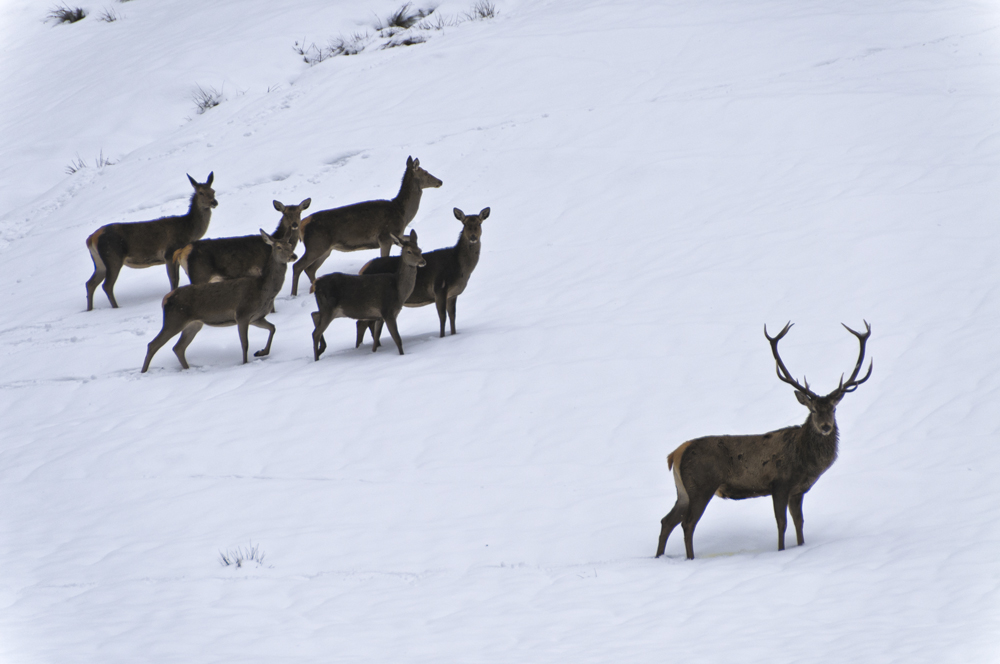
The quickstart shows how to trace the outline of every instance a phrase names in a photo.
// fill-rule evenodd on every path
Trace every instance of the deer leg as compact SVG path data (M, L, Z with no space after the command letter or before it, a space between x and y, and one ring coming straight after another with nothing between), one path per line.
M377 239L379 244L380 252L380 256L384 258L390 255L391 248L393 244L391 240L386 233L382 233Z
M784 550L784 538L787 525L787 507L789 503L789 491L784 488L776 488L772 494L774 510L778 531L778 551Z
M114 295L113 289L123 264L123 260L121 256L115 255L102 256L106 267L106 274L103 285L103 288L113 308L119 308Z
M269 330L269 336L265 348L262 349L254 353L254 357L261 357L269 355L271 345L276 327L264 318L259 319L251 322L250 325L260 328Z
M657 558L664 554L667 540L672 531L682 520L687 505L682 505L679 499L672 509L661 521L661 528L656 555Z
M99 258L94 257L95 270L93 276L86 282L87 296L87 311L93 310L93 296L98 285L104 280L106 273L106 269L103 262Z
M796 532L797 544L800 546L804 544L803 527L802 502L804 497L804 493L800 493L792 495L789 501L789 507Z
M373 338L373 348L372 352L376 352L378 347L381 346L380 339L384 324L382 318L374 321L369 322L369 328L372 332Z
M714 494L714 490L706 496L708 497L699 497L691 501L688 509L682 520L682 526L684 533L685 546L687 559L694 559L693 540L693 534L696 526L708 504Z
M366 331L369 329L369 321L363 320L357 320L356 323L357 336L356 337L356 348L359 348L363 343Z
M179 286L179 264L174 262L173 258L174 250L170 249L165 253L165 264L171 291L174 290Z
M449 317L451 334L453 335L456 334L456 325L455 321L456 317L456 310L457 296L456 296L449 299L447 303L447 309Z
M184 321L175 321L171 315L165 311L164 314L164 322L160 332L148 345L147 352L141 371L143 374L148 370L151 360L157 351L171 338L183 330L185 326ZM181 359L182 367L187 368L185 361Z
M398 332L395 317L386 317L384 320L394 341L396 344L400 355L404 355L401 338Z
M319 311L311 313L314 324L313 340L314 352L314 360L318 361L320 357L326 348L326 344L323 333L333 319L332 315L324 315L322 311Z
M442 288L435 291L435 303L439 319L439 325L440 329L439 336L441 338L445 337L446 312L447 306L447 293L446 288Z
M310 248L306 247L303 257L293 264L292 296L297 295L299 277L304 270L311 283L315 283L315 278L316 272L332 251L332 247L324 252L320 252Z
M183 369L190 369L186 360L185 353L186 349L203 326L203 322L195 321L185 327L181 334L180 338L173 348L173 351L179 360Z
M248 335L249 321L237 321L237 328L242 348L243 358L243 364L248 363L248 354L249 344Z

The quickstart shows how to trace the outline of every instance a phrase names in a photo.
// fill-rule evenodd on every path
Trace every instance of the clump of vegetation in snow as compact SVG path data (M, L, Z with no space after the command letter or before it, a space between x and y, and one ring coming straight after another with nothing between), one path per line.
M376 19L372 26L374 33L355 33L349 37L334 38L326 47L310 43L307 47L305 39L295 42L294 50L307 64L315 65L337 55L355 55L370 47L384 49L419 44L428 41L429 32L455 26L465 21L493 19L498 13L495 5L487 0L479 0L469 11L460 17L449 17L435 12L435 8L415 9L409 1L384 19Z
M98 20L108 23L114 22L124 17L120 15L112 9L105 8L101 14L98 18Z
M87 16L88 12L82 8L71 8L65 5L63 5L50 10L46 20L54 20L57 24L64 23L73 23L81 20Z
M498 14L496 7L493 3L488 0L478 0L471 10L465 14L466 20L487 20L495 18Z
M203 114L208 110L219 105L223 99L223 92L211 86L205 87L198 85L192 94L192 98L196 105L198 114Z
M252 545L252 541L247 547L238 547L219 553L220 557L220 564L225 567L229 567L242 568L244 564L255 563L258 567L262 566L265 554L259 550L259 545Z
M88 167L87 163L78 155L66 168L65 171L68 174L73 174L83 169ZM103 155L103 150L101 150L100 154L94 161L94 166L99 169L103 168L106 166L113 165L115 162Z

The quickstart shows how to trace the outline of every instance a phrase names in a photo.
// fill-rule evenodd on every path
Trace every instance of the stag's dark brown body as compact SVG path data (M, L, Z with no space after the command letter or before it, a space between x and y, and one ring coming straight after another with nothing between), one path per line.
M490 208L486 207L477 215L466 216L458 207L453 212L456 218L463 223L463 229L455 246L424 253L426 265L418 269L414 289L403 306L410 307L419 307L431 304L436 304L440 325L440 337L444 337L446 317L450 319L451 334L456 334L456 298L463 293L479 260L481 249L481 236L482 222L490 215ZM372 260L362 268L361 274L367 275L395 273L398 268L400 257L380 257ZM372 330L374 336L374 323L358 321L356 347L362 344L366 330Z
M179 269L183 268L192 284L200 284L220 280L261 275L271 259L272 247L258 234L244 236L207 239L193 242L175 252L172 261L171 286L176 289L179 284ZM302 210L307 209L312 199L306 199L296 206L287 206L275 200L272 205L283 215L271 237L277 240L287 240L294 251L299 239L299 226Z
M348 252L366 249L380 248L382 256L388 256L392 243L391 236L402 236L404 230L416 215L424 188L441 186L443 182L419 166L419 160L408 158L400 189L396 197L391 200L374 200L317 212L302 220L300 232L305 249L303 256L293 267L292 295L296 295L300 273L304 272L313 284L316 280L316 272L333 250Z
M204 236L210 222L212 209L218 205L211 185L215 174L211 172L204 185L187 176L195 191L191 197L188 213L181 216L166 217L151 221L107 224L89 236L86 243L95 266L95 272L86 284L88 311L93 308L93 296L97 286L103 282L103 287L113 308L119 307L112 290L122 267L143 268L166 264L169 279L173 282L170 263L175 251Z
M854 371L848 381L826 396L817 395L791 377L778 355L777 344L790 328L790 323L775 337L768 336L777 365L778 376L781 380L794 386L796 398L811 411L804 424L757 435L731 436L710 436L686 441L668 456L668 467L673 471L678 497L673 508L662 520L656 556L663 555L668 537L679 523L683 527L687 559L694 559L693 532L713 495L737 500L771 495L778 531L778 549L783 550L788 511L792 514L798 545L804 544L802 506L804 495L837 458L839 432L835 420L835 408L845 394L853 391L871 376L871 366L863 379L856 379L864 361L865 345L871 329L867 324L863 335L846 328L859 339L860 351Z

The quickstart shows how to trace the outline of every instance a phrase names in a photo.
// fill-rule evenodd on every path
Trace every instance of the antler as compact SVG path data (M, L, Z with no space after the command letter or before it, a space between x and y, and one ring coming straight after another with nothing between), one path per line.
M856 390L858 386L868 380L872 372L873 366L873 361L870 361L869 369L863 378L859 380L856 379L863 364L865 353L866 343L871 333L871 329L867 321L863 321L866 327L865 333L860 333L842 324L848 331L858 338L860 345L860 350L859 357L852 373L846 384L844 383L842 374L840 384L834 394L842 395Z
M791 385L801 392L813 399L820 398L808 388L808 383L804 376L805 386L799 384L791 375L785 366L779 355L777 347L779 342L787 333L793 324L789 321L779 333L774 337L769 336L765 324L764 331L765 336L770 343L773 355L776 361L776 371L780 380Z

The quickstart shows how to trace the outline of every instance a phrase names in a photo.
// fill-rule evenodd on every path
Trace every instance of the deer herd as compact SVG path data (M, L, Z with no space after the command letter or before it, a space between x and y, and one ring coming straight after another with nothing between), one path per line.
M142 222L106 224L85 240L95 268L87 284L87 311L94 309L93 296L100 283L114 309L118 307L113 288L123 265L136 269L165 264L171 289L162 299L163 325L149 345L141 371L146 373L156 352L174 336L181 334L173 349L183 369L189 368L184 352L203 326L237 326L245 364L248 360L248 328L252 325L269 331L267 342L255 357L269 354L276 327L265 318L274 311L274 300L283 285L288 263L293 263L291 294L297 296L300 275L305 272L317 302L312 336L314 361L327 349L324 332L334 319L344 317L356 320L356 349L371 332L373 353L378 349L383 326L387 327L400 355L404 352L396 321L403 307L418 307L435 303L443 338L447 319L455 335L456 299L463 293L480 258L482 223L490 214L489 206L472 216L455 207L454 214L464 227L455 246L422 253L415 231L403 233L417 213L423 189L442 187L442 181L420 167L419 161L409 157L398 195L390 200L374 200L316 212L302 219L301 214L312 205L309 198L294 206L272 201L282 216L274 233L204 240L216 202L212 172L202 184L187 175L194 190L187 214ZM852 392L872 375L872 362L861 379L870 325L862 333L844 326L859 341L859 355L849 379L822 397L794 378L778 354L778 344L792 326L790 322L773 338L764 330L775 361L778 378L793 387L796 399L810 411L803 424L756 435L707 436L684 442L666 457L678 492L674 507L661 521L656 557L663 556L669 535L679 523L683 529L686 558L694 559L693 533L712 496L735 499L771 496L778 530L778 551L783 550L787 515L790 510L798 545L804 545L802 505L804 495L837 458L838 432L834 411L845 394ZM318 270L334 249L344 252L379 248L381 256L366 263L357 275L336 272L317 277ZM304 248L302 258L293 253L300 240ZM181 268L191 284L179 285ZM390 256L392 246L400 247L399 256Z

